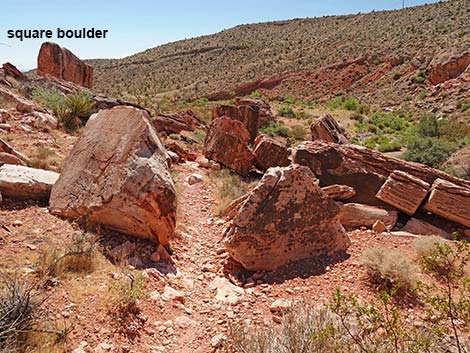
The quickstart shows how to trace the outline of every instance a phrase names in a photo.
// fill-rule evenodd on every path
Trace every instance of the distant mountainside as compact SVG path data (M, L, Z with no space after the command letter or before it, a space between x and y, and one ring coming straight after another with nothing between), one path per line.
M300 19L237 26L219 33L162 45L122 59L106 59L88 60L95 67L95 89L104 93L116 96L185 99L205 97L216 99L229 97L235 94L248 94L256 89L273 98L292 96L308 99L323 99L339 93L352 94L394 103L403 99L406 94L419 93L429 82L429 70L439 63L445 62L453 56L462 56L470 47L470 0L452 0L433 4L394 11L373 12L366 14ZM458 77L468 65L466 56L461 63L457 74L453 73L450 78ZM459 88L454 91L461 95L463 91Z

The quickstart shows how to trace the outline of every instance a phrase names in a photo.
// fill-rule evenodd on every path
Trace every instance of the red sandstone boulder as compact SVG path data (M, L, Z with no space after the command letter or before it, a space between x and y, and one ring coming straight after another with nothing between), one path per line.
M245 127L249 133L250 138L249 140L251 144L253 144L258 134L259 126L259 108L256 106L243 105L237 106L233 106L224 105L220 106L213 107L212 116L213 119L224 116L242 122Z
M470 64L470 52L466 52L459 56L452 57L447 61L443 63L439 63L433 66L429 69L427 73L429 81L434 85L442 83L448 80L456 78L462 74L467 68Z
M155 128L160 132L164 132L168 134L174 133L178 134L182 131L193 131L197 129L206 128L205 123L198 118L191 110L184 111L166 115L160 115L156 117L153 121Z
M83 217L124 233L152 240L166 245L173 234L176 220L176 194L174 185L168 170L167 161L169 157L149 119L147 112L134 108L121 106L108 110L103 110L91 117L87 123L82 134L65 162L59 179L52 189L50 204L51 212L57 215L70 218L78 218Z
M250 135L243 124L239 121L226 117L223 117L213 120L208 130L204 143L204 154L206 158L213 160L235 171L241 175L246 176L253 165L254 157L248 146Z
M351 242L338 220L339 208L332 199L322 192L313 173L308 168L297 165L291 165L287 167L272 168L267 171L262 179L243 202L231 225L227 230L224 236L225 247L231 256L249 270L272 270L291 262L307 258L346 250Z
M39 76L50 75L64 80L73 82L79 85L91 88L93 83L93 68L82 61L66 48L63 48L56 44L49 42L45 42L41 46L37 61L38 61L38 65L37 72Z
M26 80L27 78L25 75L12 64L8 62L2 65L2 69L8 80L8 76L12 77L13 78L16 80Z
M271 122L275 121L275 116L272 112L270 107L268 103L261 99L239 98L235 98L235 106L237 107L246 105L247 106L254 107L258 109L259 113L258 126L259 128L267 125Z
M327 142L342 143L348 143L348 139L345 134L343 129L341 127L331 115L327 114L322 116L310 126L312 141L319 140L323 140Z
M259 170L265 171L272 167L284 167L290 165L289 155L290 153L288 149L284 144L273 139L265 135L261 135L256 138L255 145L253 153L255 158L255 165Z

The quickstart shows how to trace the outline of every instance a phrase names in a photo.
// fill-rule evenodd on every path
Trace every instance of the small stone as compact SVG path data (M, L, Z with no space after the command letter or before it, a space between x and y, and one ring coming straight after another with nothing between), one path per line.
M178 291L171 287L167 285L168 286L165 286L163 295L160 297L165 301L174 300L179 302L184 303L185 299L184 295L182 292Z
M150 257L150 260L155 263L160 261L161 259L160 254L157 252L153 252Z
M216 349L222 347L223 343L226 338L223 334L217 334L211 338L211 346Z
M14 220L16 221L13 221L12 225L16 227L16 226L20 226L23 225L23 222L19 220Z
M193 174L188 177L187 181L189 185L193 185L199 183L203 181L203 176L199 174Z
M279 299L275 301L269 306L269 308L271 312L276 313L285 311L289 310L292 306L292 302L289 300L283 299Z
M377 233L381 233L387 230L387 228L383 221L377 220L373 225L371 229Z

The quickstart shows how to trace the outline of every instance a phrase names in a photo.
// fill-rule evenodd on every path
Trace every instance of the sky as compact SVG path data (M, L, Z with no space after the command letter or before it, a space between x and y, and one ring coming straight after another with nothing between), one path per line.
M9 61L22 70L28 70L36 67L36 59L41 43L46 40L53 41L69 49L82 59L97 58L121 58L168 42L215 33L242 24L297 18L314 17L329 15L352 14L391 9L402 8L402 0L243 0L232 1L216 0L115 0L111 1L95 0L0 0L0 64ZM56 39L57 28L66 29L92 28L109 30L107 39ZM8 39L7 30L24 30L52 29L54 39ZM407 7L436 2L436 0L404 0Z

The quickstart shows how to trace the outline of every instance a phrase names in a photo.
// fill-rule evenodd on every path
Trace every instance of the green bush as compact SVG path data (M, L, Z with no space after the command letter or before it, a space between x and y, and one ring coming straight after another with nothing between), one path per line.
M296 140L304 140L306 135L306 132L303 126L299 125L296 125L292 127L290 133L289 132L289 137L291 137L295 139Z
M384 141L380 143L378 148L379 152L385 153L386 152L392 152L401 150L402 146L402 144L398 141L396 140L392 140L394 141Z
M418 162L436 168L440 167L444 161L445 161L456 148L452 144L437 138L415 136L415 137L410 140L407 145L407 151L404 153L403 158L408 161Z
M276 136L289 137L290 129L287 127L277 122L270 122L268 126L265 127L260 129L260 133L267 134L271 136Z
M354 111L358 109L359 103L356 99L352 98L347 98L346 100L345 98L343 105L344 109L351 111Z
M295 117L295 114L291 107L285 106L284 106L280 108L279 113L280 116L285 117L291 118Z

